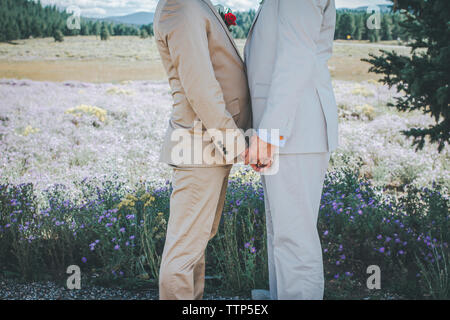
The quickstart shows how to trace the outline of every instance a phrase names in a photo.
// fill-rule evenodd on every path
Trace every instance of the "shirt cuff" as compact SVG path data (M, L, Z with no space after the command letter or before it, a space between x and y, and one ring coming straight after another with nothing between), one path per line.
M283 136L281 136L277 139L272 139L272 136L269 134L267 134L267 130L265 130L265 133L260 132L260 130L257 130L257 134L260 139L267 143L281 148L284 147L286 142Z

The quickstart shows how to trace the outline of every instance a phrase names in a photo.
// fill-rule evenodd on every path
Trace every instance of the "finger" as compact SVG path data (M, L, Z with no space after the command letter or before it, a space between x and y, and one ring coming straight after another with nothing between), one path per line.
M270 160L266 167L266 168L270 169L273 165L274 161L272 160Z
M265 167L269 165L272 161L272 160L273 159L269 158L265 157L267 158L263 158L260 160L260 164Z
M270 164L260 169L260 173L266 173L271 169L272 165L272 163L270 163Z
M269 158L268 162L267 162L262 166L260 168L262 172L265 172L269 170L273 165L274 161L270 159Z
M254 149L254 146L252 146L249 151L249 163L251 164L255 164L255 166L258 162L258 159L257 154Z
M245 165L248 165L249 163L249 149L246 149L242 155L241 153L241 157Z

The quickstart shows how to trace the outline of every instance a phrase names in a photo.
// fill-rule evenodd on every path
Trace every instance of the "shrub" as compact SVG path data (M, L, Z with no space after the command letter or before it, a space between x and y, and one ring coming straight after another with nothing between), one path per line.
M142 29L140 32L140 37L141 39L145 39L149 38L149 34L146 29Z
M157 283L161 256L164 244L169 211L170 184L159 185L139 183L132 191L119 181L98 181L91 178L77 183L80 195L72 199L64 185L55 185L47 189L38 201L32 185L0 185L0 269L21 275L25 279L56 278L65 276L65 269L72 264L80 265L85 274L94 274L107 284L134 282ZM371 265L378 265L382 273L382 293L407 298L448 298L448 253L449 229L448 197L438 184L429 189L410 188L397 197L390 196L364 179L359 178L359 173L346 169L327 174L321 205L318 225L321 236L326 276L326 298L378 297L379 293L368 291L365 285L367 279L366 268ZM268 288L266 240L263 193L260 181L252 171L245 168L230 178L225 207L218 234L210 243L207 250L207 274L217 280L216 284L227 293L247 294L254 288Z
M62 32L59 29L55 31L53 36L56 43L57 42L63 42L64 40L64 36Z

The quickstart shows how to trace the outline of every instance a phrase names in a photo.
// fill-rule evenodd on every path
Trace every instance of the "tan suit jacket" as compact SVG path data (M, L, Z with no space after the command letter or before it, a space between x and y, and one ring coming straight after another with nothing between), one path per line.
M240 129L246 130L251 127L251 110L248 83L243 61L227 27L213 5L209 0L160 0L155 13L154 24L155 39L165 68L167 72L174 102L166 136L161 155L161 161L172 165L197 167L218 165L203 162L199 163L194 157L192 149L192 164L174 163L173 153L178 151L179 141L173 141L175 129L185 129L189 134L191 148L201 145L201 149L224 160L223 164L232 163L239 154L245 150L245 140L242 134L236 136L233 140L207 134L203 137L194 131L196 123L201 120L202 130L215 129L224 134L227 129L235 130Z
M259 129L279 129L286 145L279 150L280 154L320 153L334 151L338 145L338 113L330 75L327 63L332 54L336 17L335 0L267 0L261 5L249 34L245 50L245 57L252 101L254 128Z

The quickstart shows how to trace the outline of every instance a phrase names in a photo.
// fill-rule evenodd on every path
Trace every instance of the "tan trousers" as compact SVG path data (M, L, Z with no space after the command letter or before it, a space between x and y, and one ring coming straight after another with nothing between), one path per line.
M270 291L272 300L323 300L324 284L323 264L321 244L317 228L317 223L323 185L330 158L330 153L313 153L309 154L279 155L279 170L276 175L262 177L265 194Z
M165 245L160 269L159 290L161 300L185 300L202 299L204 290L205 264L205 250L210 239L214 237L217 232L224 205L230 170L231 166L208 168L174 168L172 183L173 191L170 201L170 215Z

